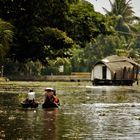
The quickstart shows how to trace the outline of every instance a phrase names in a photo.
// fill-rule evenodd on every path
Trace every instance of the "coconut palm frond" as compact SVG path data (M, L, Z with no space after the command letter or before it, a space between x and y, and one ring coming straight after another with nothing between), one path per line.
M102 7L106 14L111 16L110 13L111 12L106 9L107 8Z

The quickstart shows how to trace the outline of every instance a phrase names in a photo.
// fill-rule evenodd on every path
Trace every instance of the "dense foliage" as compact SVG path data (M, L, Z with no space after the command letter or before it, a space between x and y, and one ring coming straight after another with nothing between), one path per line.
M81 1L80 2L76 1L70 2L66 0L37 0L28 1L28 0L22 1L24 0L0 0L0 17L5 20L11 23L15 28L14 33L15 33L13 45L11 48L10 57L21 62L32 60L34 61L39 60L44 64L48 62L48 58L51 59L57 58L57 56L67 57L71 56L69 50L74 47L74 42L81 46L84 46L85 42L89 42L92 38L97 36L100 33L105 33L106 29L104 25L104 21L103 16L95 13L93 7L88 3ZM86 18L89 19L88 22L85 22ZM73 28L76 32L72 32ZM77 29L72 27L76 27L77 25ZM58 51L55 50L59 50L59 56ZM75 6L74 8L73 2ZM47 52L46 50L47 47Z
M131 5L131 0L115 0L113 3L109 0L111 7L111 11L104 9L106 12L105 16L99 13L94 11L94 6L88 2L84 0L14 0L0 0L0 60L1 64L8 63L7 68L9 64L15 65L16 67L15 71L20 71L21 74L21 69L27 70L27 74L33 68L34 70L37 62L37 67L47 66L49 65L52 67L61 65L65 65L65 67L69 68L73 71L89 71L93 63L102 58L114 54L123 55L135 58L138 62L140 57L139 52L140 52L139 43L140 25L139 18L134 15L133 7Z
M106 22L106 18L102 15L101 14L94 11L94 7L90 4L87 2L83 1L79 3L75 5L76 4L72 4L70 7L70 10L68 14L68 20L67 31L69 36L78 44L82 47L86 47L84 46L91 41L91 40L95 38L100 34L110 34L110 29L108 29Z
M12 43L13 39L13 30L12 32L13 26L8 22L6 22L1 19L0 20L0 61L2 59L3 60L5 56L6 56L10 49L10 44Z

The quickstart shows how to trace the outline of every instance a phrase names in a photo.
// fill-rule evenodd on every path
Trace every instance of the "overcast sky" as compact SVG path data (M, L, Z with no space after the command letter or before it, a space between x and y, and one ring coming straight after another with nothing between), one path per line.
M105 9L110 10L110 5L109 0L86 0L88 1L94 5L95 11L97 11L103 14L104 14L104 11L102 7L107 8ZM134 11L136 16L140 17L140 0L132 0L132 5L130 5L134 8L133 11Z

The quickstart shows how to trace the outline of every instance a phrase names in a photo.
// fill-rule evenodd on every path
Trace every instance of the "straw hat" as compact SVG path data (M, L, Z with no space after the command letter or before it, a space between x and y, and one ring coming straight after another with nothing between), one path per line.
M45 88L45 91L55 91L54 88Z

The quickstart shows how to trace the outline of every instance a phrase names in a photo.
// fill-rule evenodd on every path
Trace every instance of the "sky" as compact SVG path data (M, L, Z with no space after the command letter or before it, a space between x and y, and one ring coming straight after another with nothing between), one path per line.
M103 14L105 14L105 13L102 7L103 7L110 11L110 5L109 0L85 0L88 1L94 5L94 7L95 11L99 12ZM136 16L140 17L140 0L132 0L132 5L131 6L133 7L133 11L134 11Z

